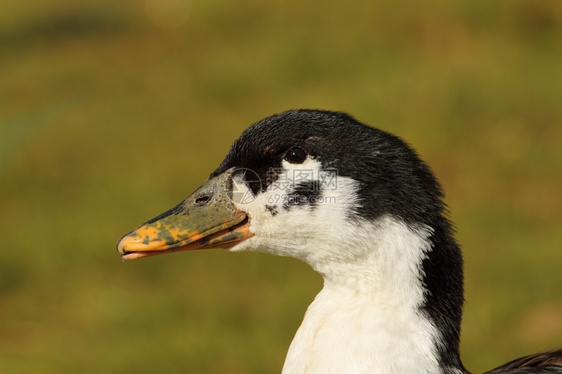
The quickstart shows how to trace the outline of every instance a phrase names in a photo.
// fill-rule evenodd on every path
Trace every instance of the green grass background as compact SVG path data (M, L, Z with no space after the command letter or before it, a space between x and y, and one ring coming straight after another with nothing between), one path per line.
M321 287L321 278L299 261L258 254L231 254L218 250L176 254L123 263L115 250L116 241L124 233L183 199L216 167L241 131L259 118L290 108L309 107L348 111L361 120L404 137L427 159L444 186L466 260L466 300L461 349L466 366L477 373L520 355L562 346L562 6L561 0L360 1L352 2L310 0L111 1L103 0L29 2L10 0L2 2L0 27L0 373L279 373L285 354L307 306Z

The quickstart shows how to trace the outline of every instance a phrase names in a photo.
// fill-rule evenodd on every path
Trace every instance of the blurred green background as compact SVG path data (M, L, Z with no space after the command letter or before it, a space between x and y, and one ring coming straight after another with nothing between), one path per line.
M275 0L205 1L176 0L118 1L103 0L31 2L3 1L0 19L0 373L279 373L288 347L307 307L321 287L321 278L299 261L252 253L230 254L220 250L176 254L123 263L115 250L116 241L124 233L183 199L214 170L242 129L263 117L286 109L306 107L348 111L362 121L398 134L409 141L427 160L443 183L466 259L466 302L461 351L467 368L478 372L525 354L562 346L562 4L561 0L361 1L356 2Z

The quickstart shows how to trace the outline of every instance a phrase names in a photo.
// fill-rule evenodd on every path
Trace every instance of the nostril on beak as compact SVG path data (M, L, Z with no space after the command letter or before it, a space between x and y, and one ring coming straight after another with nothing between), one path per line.
M207 193L205 193L198 195L195 199L195 204L199 206L202 206L208 203L211 199L212 195Z

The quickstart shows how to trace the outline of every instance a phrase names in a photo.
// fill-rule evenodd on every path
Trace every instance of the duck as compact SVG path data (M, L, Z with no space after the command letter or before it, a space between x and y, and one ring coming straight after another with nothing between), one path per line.
M461 361L459 346L464 299L463 286L463 259L444 200L443 190L431 170L410 145L391 133L365 125L346 113L322 110L300 109L290 110L264 118L246 129L234 143L223 160L206 181L182 202L123 236L118 242L118 252L123 260L131 260L174 252L201 249L222 248L232 252L252 251L292 257L303 261L323 277L323 287L308 308L289 348L282 370L282 374L323 373L395 373L469 373ZM562 373L562 349L518 358L486 373Z

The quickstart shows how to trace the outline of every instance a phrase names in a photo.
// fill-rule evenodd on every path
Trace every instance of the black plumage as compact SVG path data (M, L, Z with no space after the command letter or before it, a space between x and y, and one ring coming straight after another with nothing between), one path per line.
M453 236L452 225L448 219L441 188L437 180L429 168L409 145L398 137L387 132L364 125L345 113L316 110L292 110L265 118L247 129L234 143L224 160L211 176L217 175L232 167L251 169L259 175L260 183L254 184L254 193L265 190L272 181L271 169L280 168L284 155L296 147L305 151L313 158L320 160L325 168L332 168L342 175L360 182L360 207L353 214L370 220L386 214L398 217L408 223L422 223L433 228L432 242L434 248L423 262L423 282L427 289L427 297L422 309L434 322L443 335L443 345L439 347L440 361L444 371L454 369L466 372L460 359L459 346L463 300L463 263L461 251ZM531 356L511 362L494 370L489 373L562 373L562 355L560 350L552 353ZM315 189L309 185L301 185L298 190L308 198ZM298 196L294 196L293 204L298 205Z

